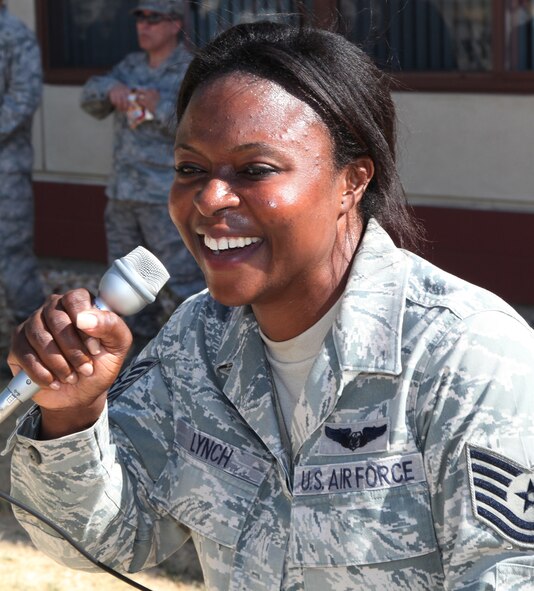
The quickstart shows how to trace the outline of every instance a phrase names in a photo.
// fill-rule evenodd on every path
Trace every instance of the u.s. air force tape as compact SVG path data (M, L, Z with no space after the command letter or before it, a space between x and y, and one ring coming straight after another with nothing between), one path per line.
M475 518L483 522L504 538L518 546L528 548L534 548L534 469L526 467L492 450L468 444L466 450L473 513Z
M294 495L302 495L344 493L390 488L422 482L426 480L421 453L416 453L411 454L388 456L383 458L337 464L302 466L296 467L294 475Z
M196 429L181 419L177 419L176 442L187 454L203 462L258 486L262 482L271 464L253 454Z

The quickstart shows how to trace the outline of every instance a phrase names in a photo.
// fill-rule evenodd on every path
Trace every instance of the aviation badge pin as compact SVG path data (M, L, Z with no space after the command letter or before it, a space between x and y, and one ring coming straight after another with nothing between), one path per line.
M320 442L320 453L327 455L343 455L352 453L356 454L369 452L386 451L388 447L388 427L389 423L387 419L354 423L330 423L325 425L324 432Z

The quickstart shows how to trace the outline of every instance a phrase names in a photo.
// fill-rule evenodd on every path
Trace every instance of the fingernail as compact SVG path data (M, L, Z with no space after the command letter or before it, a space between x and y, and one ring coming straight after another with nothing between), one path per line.
M87 362L82 365L78 368L78 372L82 374L84 376L88 377L92 375L94 369L92 364Z
M93 337L91 337L87 339L85 343L88 350L92 355L96 355L100 354L101 350L100 345L100 341Z
M49 385L49 388L55 390L59 390L61 387L61 383L56 380Z
M81 329L88 329L93 328L97 326L98 321L97 317L93 314L89 312L80 312L77 317L76 322L77 327Z
M69 384L76 384L78 380L78 378L76 374L75 373L71 373L66 379L65 377L65 382Z

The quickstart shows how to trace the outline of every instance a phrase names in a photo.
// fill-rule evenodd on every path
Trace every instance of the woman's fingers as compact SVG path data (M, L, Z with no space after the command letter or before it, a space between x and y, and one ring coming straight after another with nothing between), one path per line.
M44 320L55 343L61 352L67 364L73 370L69 375L64 376L65 366L59 361L62 374L56 374L63 381L70 383L76 383L76 373L86 376L92 375L93 369L92 354L86 342L88 337L76 327L76 320L79 314L92 308L92 297L85 289L78 289L66 293L57 300L51 302L43 309Z
M41 317L42 309L39 309L23 323L16 327L12 335L11 349L8 358L8 362L14 374L17 374L20 370L24 370L32 380L42 386L57 388L57 378L49 368L45 362L41 361L41 357L38 350L43 350L50 346L52 339L47 330L43 330L44 324ZM56 354L58 353L56 346Z
M93 307L91 295L85 290L74 290L62 296L58 295L49 296L44 305L14 331L11 350L8 361L15 374L22 369L42 388L34 397L36 403L51 412L70 425L81 409L85 418L90 409L94 410L96 401L105 401L105 393L116 378L131 344L131 333L122 319L112 312L103 311Z
M75 319L80 312L91 308L91 295L85 290L76 290L63 295L50 295L44 305L15 330L12 341L12 351L9 360L14 368L21 367L39 384L49 386L56 382L75 384L78 380L78 374L91 375L93 370L91 354L84 343L85 336L75 327Z
M122 319L114 313L94 309L79 313L76 322L78 328L91 338L97 340L100 348L122 360L126 355L131 345L132 337L129 329Z

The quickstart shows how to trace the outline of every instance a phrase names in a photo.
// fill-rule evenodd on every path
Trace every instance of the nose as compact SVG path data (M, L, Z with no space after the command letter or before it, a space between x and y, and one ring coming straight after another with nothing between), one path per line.
M206 217L214 217L222 215L227 209L238 207L240 203L239 197L232 189L228 183L220 179L210 179L203 187L199 189L194 198L194 203L199 212Z

